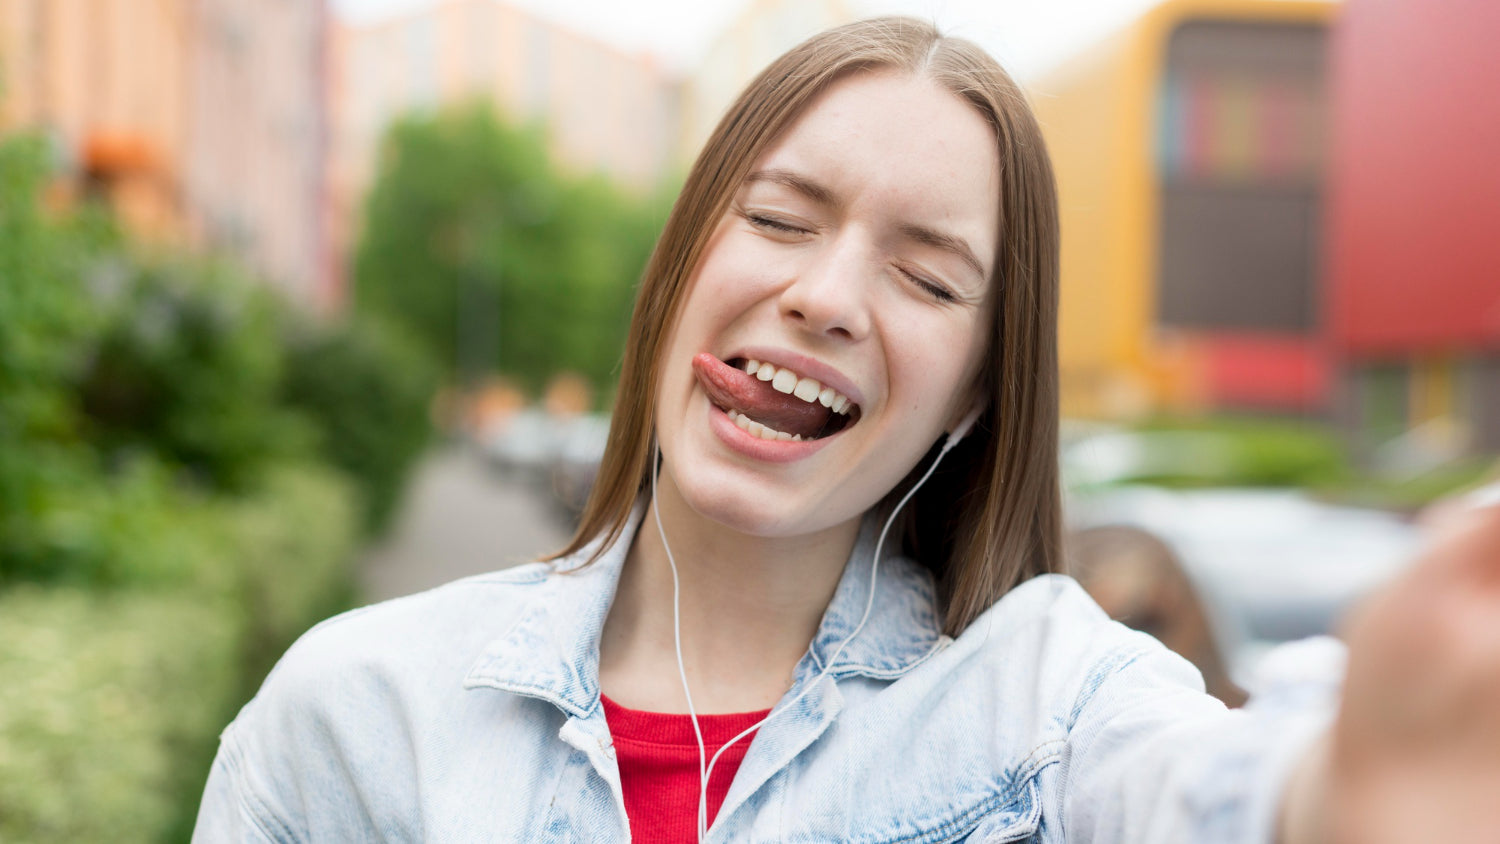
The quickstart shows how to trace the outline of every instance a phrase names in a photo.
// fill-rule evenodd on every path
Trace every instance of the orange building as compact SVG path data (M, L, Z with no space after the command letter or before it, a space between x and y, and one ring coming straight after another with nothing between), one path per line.
M1029 86L1057 169L1062 227L1060 345L1065 414L1123 418L1158 411L1230 408L1304 414L1325 412L1332 375L1321 332L1320 245L1327 120L1326 43L1338 6L1315 0L1166 0L1119 33Z
M312 307L328 306L335 298L326 245L324 71L326 16L321 3L264 3L257 0L0 0L0 130L37 129L50 136L57 148L66 189L103 195L111 204L128 230L145 241L226 251L279 287L293 300Z
M64 168L76 179L70 187L98 192L109 199L128 228L152 240L180 238L186 230L180 195L188 122L186 94L190 56L185 33L190 21L185 3L135 3L125 0L0 0L0 132L25 128L41 130L53 140Z

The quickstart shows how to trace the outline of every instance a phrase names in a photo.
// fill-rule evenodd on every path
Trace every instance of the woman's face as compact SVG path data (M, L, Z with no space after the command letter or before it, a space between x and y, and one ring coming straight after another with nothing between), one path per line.
M989 341L992 274L999 220L999 171L993 131L974 108L928 79L880 71L848 77L826 90L754 166L712 235L666 345L655 411L667 478L694 511L737 531L765 537L810 534L854 520L881 499L976 402L975 379Z

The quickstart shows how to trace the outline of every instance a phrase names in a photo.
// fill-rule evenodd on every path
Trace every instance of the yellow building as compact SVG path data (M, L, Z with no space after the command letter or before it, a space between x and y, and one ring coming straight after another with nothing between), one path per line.
M1115 35L1029 85L1057 170L1062 226L1060 348L1065 414L1122 418L1163 410L1188 410L1261 399L1279 409L1306 410L1322 378L1316 351L1318 244L1315 235L1322 174L1323 43L1337 6L1314 0L1167 0ZM1198 106L1187 126L1180 101Z
M732 101L757 73L790 48L820 31L855 20L857 16L845 0L750 0L743 12L711 43L684 94L681 147L688 156L695 155Z

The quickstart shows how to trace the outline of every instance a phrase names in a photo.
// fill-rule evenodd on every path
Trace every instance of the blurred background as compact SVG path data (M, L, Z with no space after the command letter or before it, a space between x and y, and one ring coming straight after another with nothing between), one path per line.
M733 95L769 60L816 30L875 13L915 13L992 50L1031 94L1058 168L1063 226L1063 450L1073 571L1114 616L1158 636L1199 665L1213 694L1238 704L1270 644L1334 629L1341 612L1411 559L1423 513L1495 475L1500 436L1500 172L1500 57L1486 41L1500 29L1500 7L1482 0L1087 0L958 2L463 0L0 0L0 841L185 840L218 734L292 638L328 614L554 551L568 536L601 455L634 287L688 163Z

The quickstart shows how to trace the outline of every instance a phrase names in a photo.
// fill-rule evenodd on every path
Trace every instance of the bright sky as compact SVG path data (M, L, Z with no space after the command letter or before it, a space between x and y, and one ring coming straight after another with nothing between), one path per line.
M856 12L863 14L904 13L935 20L945 32L978 42L995 55L1019 78L1031 77L1109 33L1160 0L848 0ZM706 45L748 5L748 0L508 0L549 19L628 50L656 54L668 66L685 72L696 66ZM371 22L434 4L437 0L332 0L337 14L352 22Z

